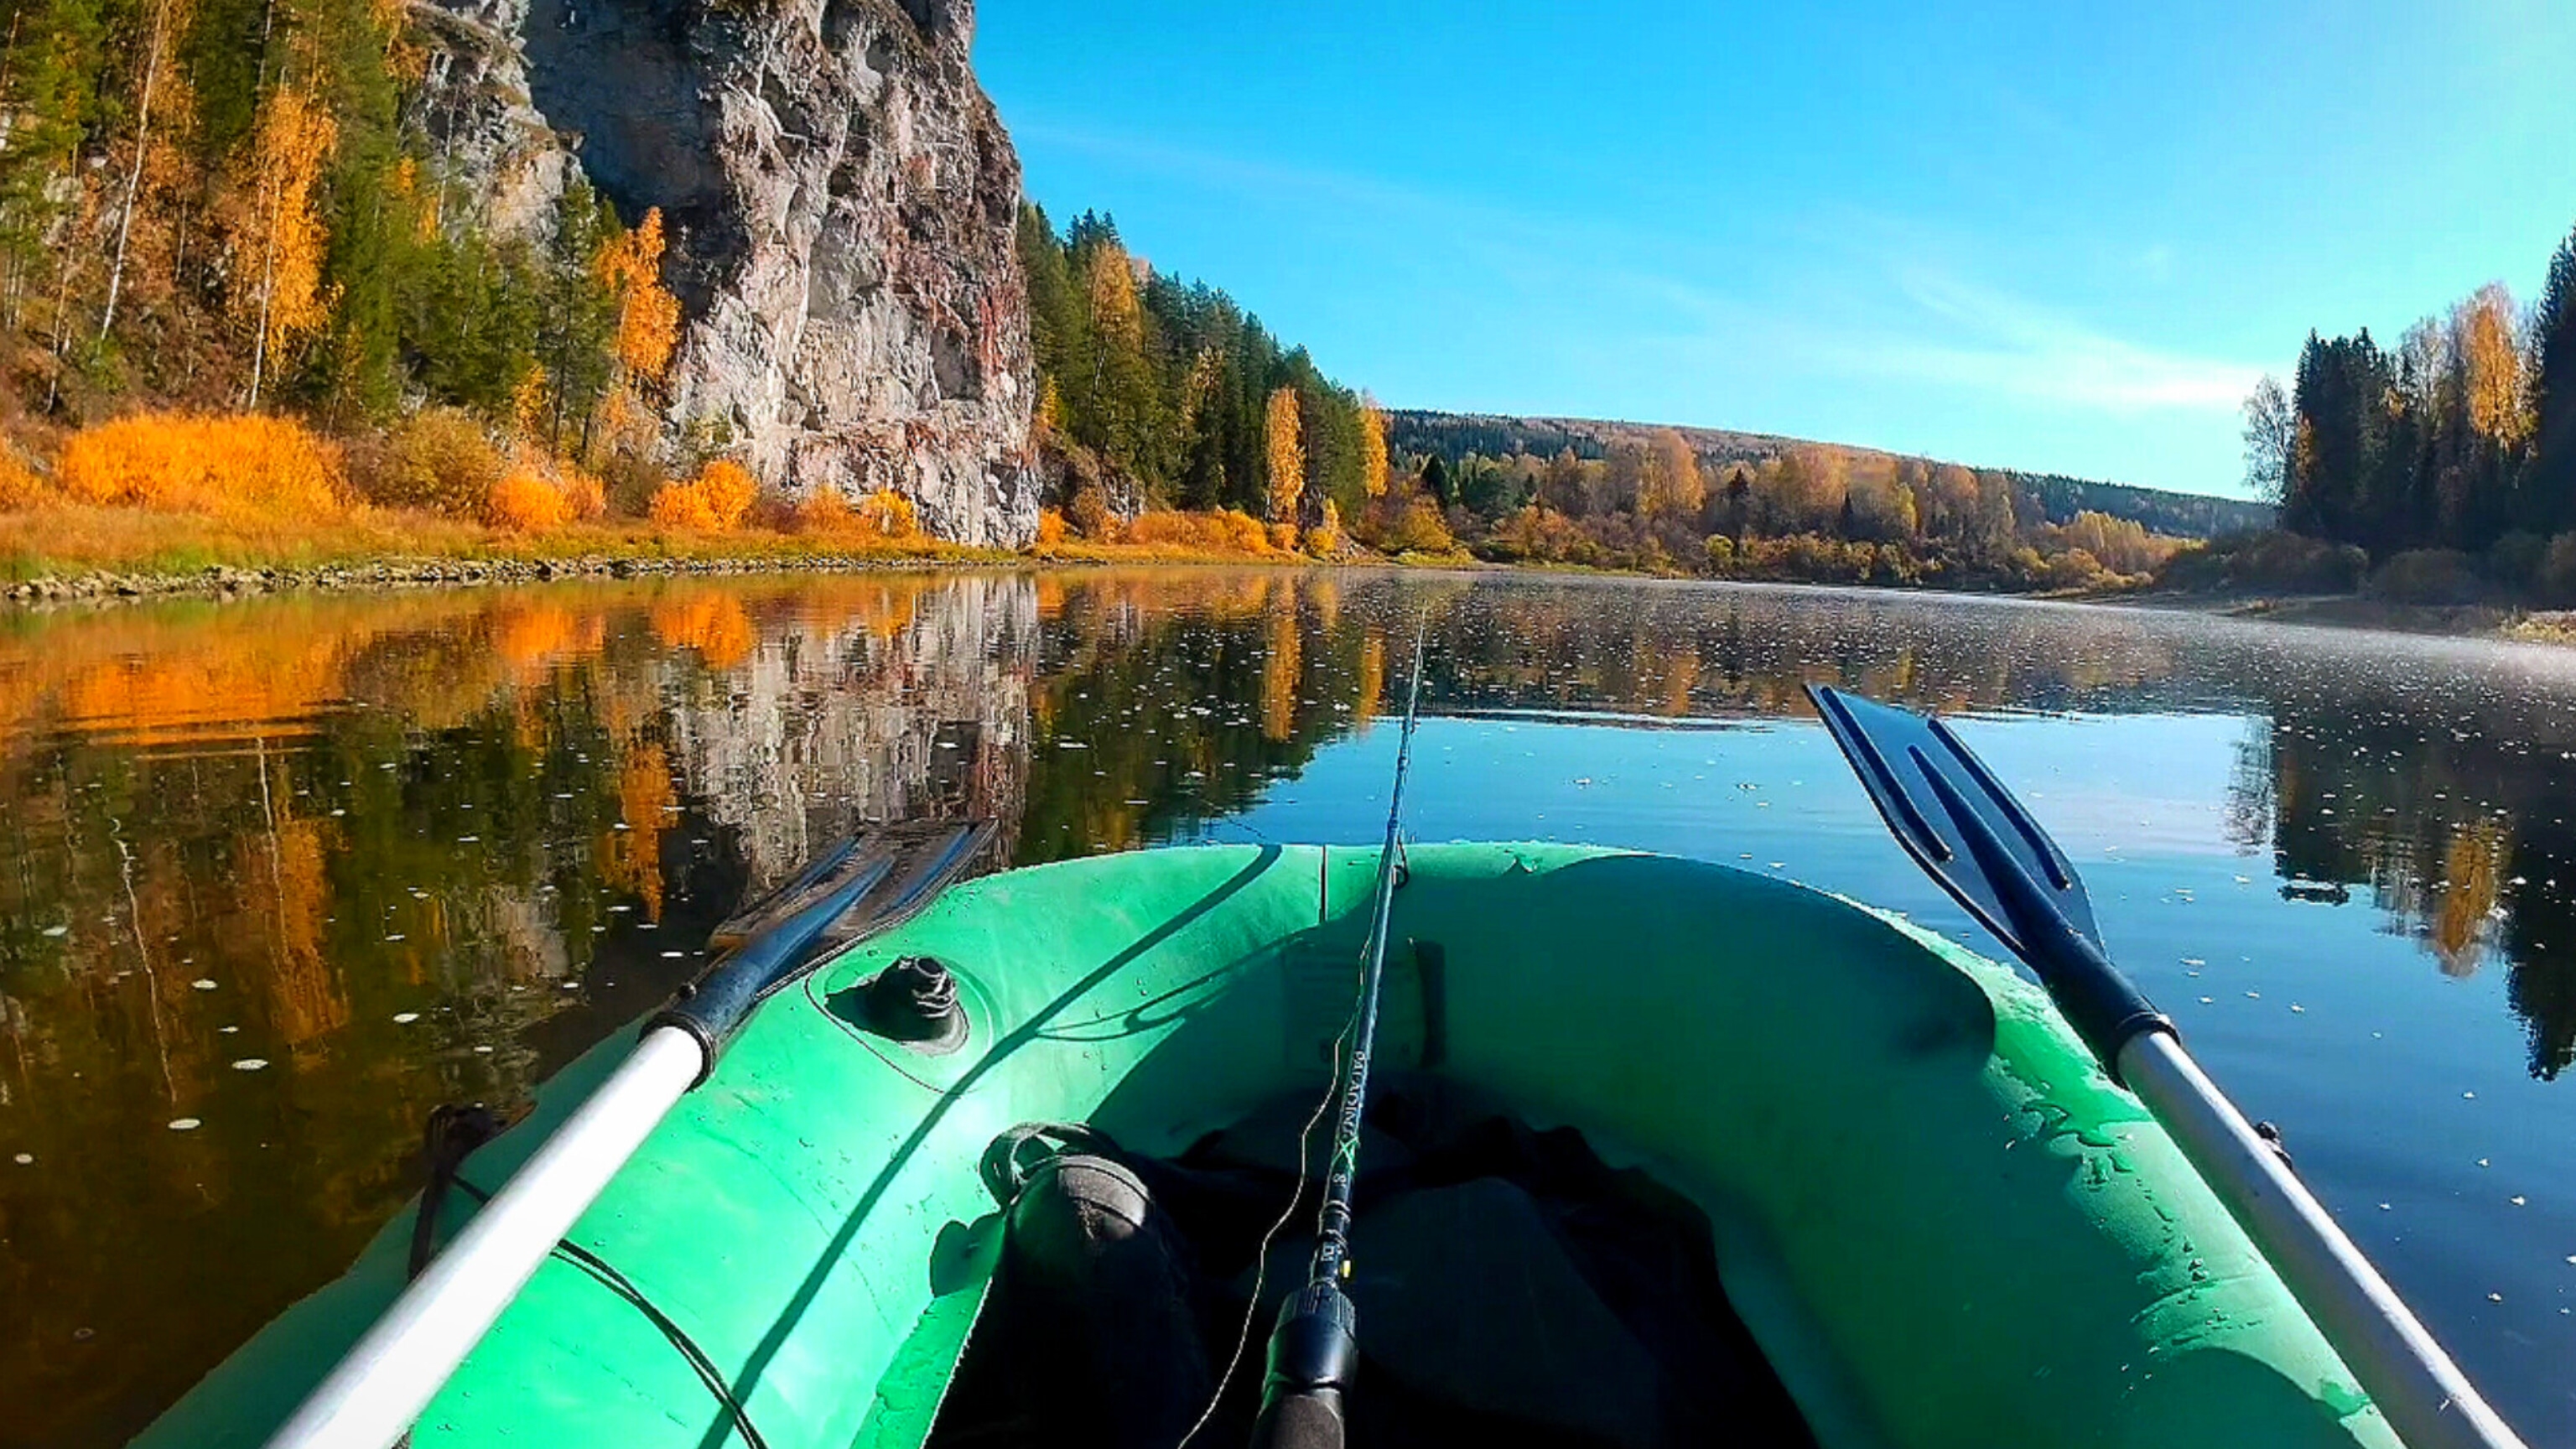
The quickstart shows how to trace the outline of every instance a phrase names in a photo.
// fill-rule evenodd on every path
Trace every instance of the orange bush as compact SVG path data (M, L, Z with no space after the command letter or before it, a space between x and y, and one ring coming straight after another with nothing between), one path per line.
M879 489L859 501L856 509L859 521L866 529L880 537L891 540L910 539L919 532L916 514L911 499L891 489Z
M846 496L836 486L816 486L795 503L790 511L793 526L801 533L828 535L846 532L855 525L855 515Z
M1191 512L1158 509L1141 514L1125 526L1125 537L1129 542L1194 550L1264 554L1271 552L1269 531L1262 523L1239 510L1229 509L1217 512Z
M654 492L648 508L648 517L659 525L725 532L739 526L757 497L757 484L748 471L732 461L718 460L707 464L697 477L686 483L664 484Z
M572 518L579 520L596 520L606 513L606 492L602 481L592 474L576 470L560 483L566 506Z
M11 511L35 508L51 496L51 491L39 477L21 461L14 450L0 442L0 511Z
M203 416L149 412L85 429L65 444L55 479L62 492L76 501L238 517L330 517L343 511L342 450L290 419L261 415Z
M468 516L484 510L491 492L510 469L507 461L474 416L456 407L428 407L401 422L386 434L378 446L361 449L351 471L356 491L376 504L428 509Z
M1050 508L1042 511L1038 526L1035 545L1040 548L1051 548L1061 545L1067 533L1068 526L1064 515L1058 510Z
M803 533L891 541L907 540L917 536L919 529L910 499L890 489L879 489L854 503L834 485L819 485L797 502L792 512L794 526Z
M572 506L563 489L532 468L522 464L491 486L486 500L485 515L494 525L519 531L534 531L560 526L572 517Z

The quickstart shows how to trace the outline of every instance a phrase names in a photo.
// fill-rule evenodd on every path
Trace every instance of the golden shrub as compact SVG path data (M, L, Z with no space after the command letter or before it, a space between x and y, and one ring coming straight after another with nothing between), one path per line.
M1259 554L1268 550L1270 540L1264 525L1239 509L1226 509L1216 514L1216 521L1226 545L1243 552Z
M575 470L559 484L571 519L586 521L595 520L605 515L607 503L605 486L599 478L587 472Z
M1126 540L1139 544L1209 552L1223 552L1265 555L1271 552L1270 533L1264 524L1236 508L1215 512L1154 510L1141 514L1124 527Z
M1325 503L1323 521L1316 527L1308 530L1303 540L1305 550L1314 557L1328 559L1338 557L1348 549L1348 538L1339 525L1338 511L1329 500Z
M53 496L52 490L4 443L0 443L0 511L21 511L39 506Z
M1067 523L1062 511L1050 508L1041 511L1036 538L1036 546L1040 548L1051 548L1060 546L1067 534Z
M487 519L496 526L526 532L558 527L572 518L572 508L563 488L531 466L523 465L510 471L490 488L484 509Z
M1096 483L1088 483L1076 490L1069 503L1067 512L1072 525L1083 537L1095 541L1108 541L1117 533L1117 522L1104 490Z
M834 486L817 486L796 502L790 511L791 522L799 532L818 535L835 535L850 531L856 525L856 516L846 495Z
M708 464L692 483L704 494L707 508L720 529L730 529L739 525L754 503L758 490L756 481L746 469L730 461L718 460Z
M698 476L685 483L666 483L655 491L648 507L648 517L657 524L708 531L728 531L739 526L757 498L757 484L747 470L727 459L708 463Z
M889 540L903 540L915 537L919 532L917 518L911 499L891 489L878 489L859 501L856 511L860 524L871 533Z
M859 540L900 541L915 538L920 532L911 500L891 489L879 489L854 502L834 486L818 486L795 505L791 515L794 526L802 533Z
M508 470L508 462L477 420L459 408L428 407L394 428L368 459L370 465L353 469L353 483L370 502L391 506L423 508L464 516L480 512Z
M245 518L329 517L343 511L343 452L291 419L253 414L213 416L148 412L85 429L66 443L56 472L57 487L74 501Z
M692 483L665 483L655 490L648 505L647 516L656 525L712 531L717 526L701 491Z

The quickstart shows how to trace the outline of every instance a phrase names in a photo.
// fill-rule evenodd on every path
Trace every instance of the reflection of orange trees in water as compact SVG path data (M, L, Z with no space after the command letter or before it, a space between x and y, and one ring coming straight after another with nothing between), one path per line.
M1270 614L1262 670L1262 732L1266 739L1284 742L1293 735L1302 661L1302 642L1292 594L1287 606Z
M1696 653L1681 651L1666 656L1661 671L1661 699L1657 707L1659 713L1672 717L1690 716L1693 706L1693 689L1701 669Z
M773 606L763 606L761 616L768 619L778 610L791 610L805 638L818 643L860 629L876 638L890 641L910 628L923 593L942 584L922 578L879 579L860 576L827 575L801 581L792 593L780 595Z
M2465 977L2475 972L2499 896L2511 843L2503 827L2492 820L2482 820L2456 829L2446 849L2437 905L2428 924L2429 941L2446 975Z
M497 608L490 595L422 593L269 601L252 608L141 610L66 615L47 620L0 645L0 726L19 747L31 740L19 722L48 713L80 733L105 736L123 744L275 740L308 733L315 718L352 699L413 713L432 725L478 706L501 654L467 625ZM600 620L585 622L511 625L512 630L565 630L581 641L601 637ZM538 641L515 646L523 655L539 648Z
M1360 656L1355 717L1357 730L1364 732L1369 728L1382 704L1386 670L1386 644L1382 636L1371 632L1363 642Z
M1318 624L1328 635L1338 624L1342 599L1340 583L1329 574L1319 574L1305 580L1304 595L1312 607Z
M252 732L245 726L266 725L275 733L299 733L340 694L340 641L288 631L257 631L229 635L216 647L190 652L137 652L87 660L61 681L55 693L62 717L83 727L113 733L123 744L148 745L202 738L211 730L233 738Z
M310 820L282 820L258 842L242 841L238 857L249 861L265 855L267 868L243 871L241 881L248 919L267 937L268 957L265 986L276 1030L291 1045L302 1045L345 1025L351 1011L344 987L324 948L324 927L332 892L325 873L325 845L320 827Z
M748 658L758 641L757 629L737 595L730 591L708 589L658 601L650 608L650 624L655 637L668 648L694 648L711 669L728 670Z
M594 655L605 645L606 614L597 610L581 613L552 602L533 601L503 606L492 613L489 632L493 651L515 676L526 679L537 675L559 661Z
M665 808L676 803L667 756L661 744L651 743L633 750L619 770L618 791L624 829L611 828L605 835L598 855L604 884L642 898L648 918L659 920L664 897L659 844L674 815Z

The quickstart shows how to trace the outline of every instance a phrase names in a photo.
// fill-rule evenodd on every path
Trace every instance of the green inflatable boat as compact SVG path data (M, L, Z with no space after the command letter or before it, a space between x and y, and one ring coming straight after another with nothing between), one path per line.
M2388 1424L2164 1129L2103 1073L2046 996L2005 968L1884 914L1787 883L1705 863L1559 844L1416 847L1393 903L1375 1058L1386 1091L1363 1154L1352 1295L1365 1326L1356 1402L1412 1405L1414 1438L1570 1444L1809 1442L1838 1446L2394 1444ZM1154 850L1011 871L964 883L759 1000L709 1076L658 1120L418 1417L411 1443L840 1448L1114 1438L1119 1406L1027 1398L1027 1358L1150 1366L1099 1394L1229 1388L1195 1443L1240 1445L1270 1303L1297 1273L1310 1218L1285 1212L1346 1024L1380 858L1377 849L1208 847ZM262 1444L400 1294L416 1255L452 1238L634 1049L623 1034L557 1075L526 1119L468 1154L433 1188L431 1232L407 1209L342 1278L284 1315L171 1409L142 1442L170 1447ZM1167 1273L1200 1358L1160 1372L1157 1308L1011 1324L1012 1195L1075 1154L1171 1200L1192 1284ZM1400 1438L1355 1409L1353 1443ZM1264 1254L1238 1224L1280 1228Z

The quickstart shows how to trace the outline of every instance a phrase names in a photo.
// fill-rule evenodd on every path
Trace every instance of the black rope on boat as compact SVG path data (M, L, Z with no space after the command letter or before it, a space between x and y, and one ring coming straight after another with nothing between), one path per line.
M558 1240L551 1252L580 1268L640 1312L660 1332L691 1367L732 1422L749 1449L769 1449L721 1370L681 1325L661 1309L621 1271L594 1252L568 1240ZM447 1185L468 1195L479 1204L489 1202L491 1194L461 1178L451 1178ZM422 1211L424 1218L433 1211L430 1197L424 1197Z

